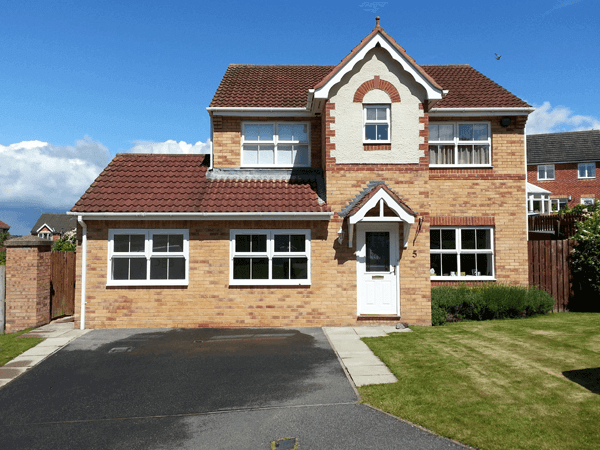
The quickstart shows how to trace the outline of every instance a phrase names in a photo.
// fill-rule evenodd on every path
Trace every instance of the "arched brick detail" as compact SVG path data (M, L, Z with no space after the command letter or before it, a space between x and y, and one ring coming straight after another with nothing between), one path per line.
M359 87L355 93L353 101L356 102L362 103L363 100L366 93L374 89L378 89L382 90L387 93L390 97L392 103L401 102L400 96L397 90L394 85L389 82L384 80L380 80L380 76L375 76L373 80L366 81Z

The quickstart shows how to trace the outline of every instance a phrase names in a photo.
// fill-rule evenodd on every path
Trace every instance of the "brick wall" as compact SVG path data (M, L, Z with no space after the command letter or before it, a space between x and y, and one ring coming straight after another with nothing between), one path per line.
M43 325L50 322L50 246L44 248L34 247L7 247L6 295L6 332L11 333L31 327Z
M567 203L570 208L581 203L581 198L584 197L600 199L600 180L598 177L591 179L578 179L578 163L570 163L568 164L555 164L555 180L537 180L537 165L527 165L527 178L528 182L547 190L551 191L550 199L552 199L572 197L571 201Z
M266 118L250 117L246 118L223 116L215 116L213 120L214 132L213 137L214 141L213 146L215 149L213 166L219 168L240 168L241 164L241 134L242 122L281 122L286 121L309 122L311 126L311 167L316 168L321 168L321 127L319 118Z
M526 230L526 205L524 137L525 118L516 118L509 127L500 127L499 118L476 118L491 121L492 137L492 168L456 169L430 169L429 182L431 205L431 213L437 226L442 224L443 218L459 218L472 217L474 225L484 224L478 222L487 219L494 224L495 269L497 281L526 286L528 282L527 237ZM461 121L457 118L434 119L438 122L443 120ZM450 223L455 226L468 223ZM443 282L435 282L435 285L447 284Z

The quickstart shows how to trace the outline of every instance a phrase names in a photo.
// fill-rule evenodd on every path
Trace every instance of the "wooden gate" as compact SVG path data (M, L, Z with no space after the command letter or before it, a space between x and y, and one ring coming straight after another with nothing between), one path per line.
M51 262L50 298L51 304L51 319L67 315L74 315L75 279L76 253L71 251L53 251L50 258Z
M569 256L574 246L575 242L570 240L541 240L539 241L528 241L529 277L529 285L543 290L552 296L555 301L554 312L562 312L567 310L569 300L573 295L572 278L569 263Z

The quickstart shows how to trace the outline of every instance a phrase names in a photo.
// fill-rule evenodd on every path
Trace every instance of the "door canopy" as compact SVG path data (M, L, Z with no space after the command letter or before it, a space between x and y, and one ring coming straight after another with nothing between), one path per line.
M352 247L353 243L354 226L359 222L404 222L404 248L407 248L410 227L415 221L416 213L382 181L372 181L368 185L345 209L341 211L340 216L348 219L349 237L349 247ZM343 234L342 227L338 233Z

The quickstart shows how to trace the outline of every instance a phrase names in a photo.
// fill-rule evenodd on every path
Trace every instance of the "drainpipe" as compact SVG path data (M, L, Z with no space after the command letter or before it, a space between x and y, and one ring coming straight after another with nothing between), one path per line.
M80 329L85 330L86 287L87 259L87 224L83 221L82 216L78 216L78 222L82 228L82 259L81 288L81 296L80 319Z
M525 194L526 200L525 204L526 224L527 241L529 241L529 214L528 216L529 208L529 197L527 191L527 181L528 183L527 177L528 173L527 156L527 125L525 122L524 131L524 139L525 161L525 179L526 185Z

